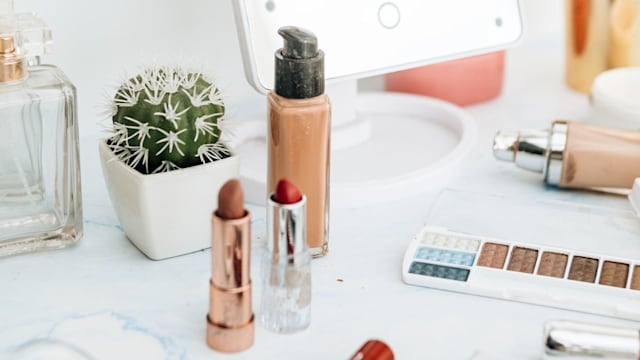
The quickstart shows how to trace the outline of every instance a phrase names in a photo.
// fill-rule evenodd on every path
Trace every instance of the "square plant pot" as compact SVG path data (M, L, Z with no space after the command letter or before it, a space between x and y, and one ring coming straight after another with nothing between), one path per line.
M104 139L98 143L102 168L111 201L115 209L118 218L128 238L140 251L152 260L160 260L205 249L211 247L211 214L217 207L218 191L225 182L239 176L239 160L236 154L224 159L205 164L158 174L143 174L125 164L112 152Z

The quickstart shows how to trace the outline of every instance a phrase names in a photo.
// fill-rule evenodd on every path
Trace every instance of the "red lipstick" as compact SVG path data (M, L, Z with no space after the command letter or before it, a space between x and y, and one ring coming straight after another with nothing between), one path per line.
M388 345L381 341L377 340L368 340L349 360L394 360L394 355L391 349Z
M291 182L287 179L282 178L277 184L276 189L273 200L281 204L293 204L298 202L302 200L302 195L299 189Z
M252 346L254 339L254 316L252 312L251 296L250 263L250 226L251 218L250 214L244 207L244 196L240 183L236 180L230 180L222 186L219 192L218 201L218 209L212 213L212 276L210 282L210 299L209 312L207 318L207 345L213 349L224 352L236 352L244 350Z

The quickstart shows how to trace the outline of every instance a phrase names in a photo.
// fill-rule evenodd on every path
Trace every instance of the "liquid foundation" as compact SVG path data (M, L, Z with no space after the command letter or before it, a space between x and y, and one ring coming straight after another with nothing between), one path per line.
M285 178L296 184L307 197L307 241L313 257L323 256L328 252L329 212L330 118L331 110L328 97L324 93L324 73L323 69L324 55L317 47L317 40L313 34L305 30L292 27L280 28L279 33L285 40L285 46L276 52L276 74L275 89L268 96L269 115L268 128L268 175L267 188L269 193L273 191L279 180Z
M633 185L634 179L640 176L640 132L605 128L570 121L555 121L550 130L527 130L516 133L500 132L495 136L493 149L495 157L500 160L515 162L517 166L532 171L542 173L547 184L565 188L616 189L630 189Z

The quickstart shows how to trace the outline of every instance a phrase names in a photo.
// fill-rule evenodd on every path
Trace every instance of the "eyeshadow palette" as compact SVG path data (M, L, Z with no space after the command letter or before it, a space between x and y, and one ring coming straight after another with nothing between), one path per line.
M452 232L446 229L428 226L422 229L410 244L405 254L402 271L404 281L409 284L549 306L635 320L640 320L640 259L628 259L542 245L529 244Z

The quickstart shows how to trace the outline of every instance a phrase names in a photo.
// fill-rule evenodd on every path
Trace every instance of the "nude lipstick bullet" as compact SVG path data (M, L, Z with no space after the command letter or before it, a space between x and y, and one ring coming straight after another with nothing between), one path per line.
M230 180L222 186L219 192L218 203L218 209L212 213L212 276L210 282L210 299L209 312L207 318L207 343L210 348L223 352L237 352L245 350L252 346L254 339L254 316L252 312L250 269L250 231L251 215L244 207L244 196L239 180Z

